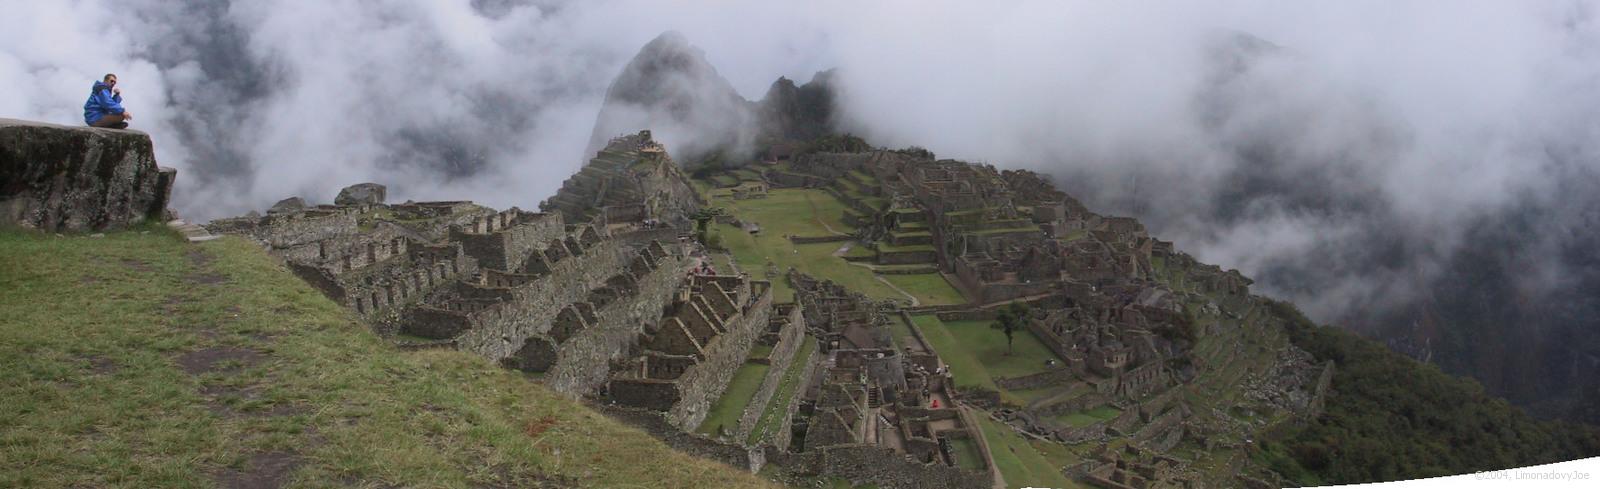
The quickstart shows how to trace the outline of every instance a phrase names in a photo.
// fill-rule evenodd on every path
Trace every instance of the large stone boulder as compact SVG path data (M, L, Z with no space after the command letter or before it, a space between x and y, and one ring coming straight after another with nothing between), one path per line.
M335 205L360 205L381 204L385 202L386 196L386 187L380 184L372 183L362 183L343 188L335 199Z
M176 169L159 167L154 157L152 142L148 134L138 131L75 127L0 118L0 224L52 231L106 230L163 218L176 177Z
M300 197L296 196L287 198L279 201L272 206L267 210L267 214L272 215L272 214L289 213L299 211L305 209L309 205Z

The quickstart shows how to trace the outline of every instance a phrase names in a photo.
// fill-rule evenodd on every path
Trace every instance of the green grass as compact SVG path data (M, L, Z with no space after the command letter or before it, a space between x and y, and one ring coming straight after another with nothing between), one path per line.
M1013 377L1046 371L1045 360L1061 360L1028 330L1014 331L1012 349L1008 354L1006 338L1002 331L991 327L993 321L952 321L944 323L952 334L967 350L981 361L989 372L997 377Z
M867 184L874 184L878 183L876 178L857 169L858 170L850 170L848 173L855 177L858 180Z
M956 376L957 385L980 387L1001 392L1002 399L1019 404L1025 404L1024 398L998 387L994 382L995 378L1020 376L1045 370L1044 360L1059 359L1029 331L1014 332L1014 352L1007 354L1006 338L1001 331L990 327L991 321L959 321L945 322L932 315L913 315L916 325Z
M901 348L909 344L915 344L916 342L914 335L909 325L898 315L893 315L889 323L889 326L897 346Z
M716 201L715 205L725 206L743 221L759 223L764 230L757 236L724 225L721 228L724 243L744 270L764 270L769 259L782 272L791 267L816 277L832 280L876 299L905 299L904 295L878 280L870 269L852 264L832 255L843 243L792 244L784 235L811 236L825 236L830 234L823 222L844 233L852 229L839 221L844 205L825 192L813 189L774 189L767 198L738 201ZM930 303L960 303L960 295L939 275L935 284L927 278L909 279L905 284L918 289L910 293ZM780 302L792 301L793 291L785 279L774 282L774 299Z
M747 358L752 359L766 359L773 350L773 346L763 344L759 342L753 345Z
M254 243L231 237L194 246L161 228L143 228L98 239L0 231L0 417L0 487L211 487L218 472L252 472L252 454L293 454L286 486L440 487L562 485L617 487L728 487L766 484L744 472L674 451L644 433L622 425L477 356L454 351L401 352L280 266ZM255 352L190 374L178 363L198 352Z
M922 305L939 305L962 304L967 302L960 292L951 285L941 274L932 273L930 274L902 275L883 275L882 277L901 289L918 298Z
M777 423L781 422L781 418L787 414L787 408L800 386L804 381L803 377L806 371L806 366L815 349L816 339L806 334L803 344L799 348L794 359L786 370L777 390L773 395L761 417L747 439L747 443L754 443L759 440Z
M769 369L768 365L751 362L747 362L737 370L720 398L714 402L704 420L696 431L706 434L717 435L719 427L731 432L737 429L739 419L759 388Z
M971 354L935 315L912 315L913 322L945 363L949 365L957 386L974 386L996 391L1000 390L994 383L987 369L975 356Z
M981 472L985 470L983 456L978 444L975 440L968 438L950 440L952 451L955 455L957 464L962 468Z
M1081 427L1113 419L1120 415L1121 411L1114 407L1108 405L1098 407L1081 412L1062 415L1055 417L1060 421L1073 427Z
M922 251L931 252L935 251L934 246L927 244L923 244L899 246L894 245L886 241L880 241L878 244L878 250L883 253L904 252L918 252Z
M1021 401L1025 405L1052 396L1061 392L1060 388L1050 387L1043 387L1041 388L1008 391L1014 396Z
M994 421L986 416L978 415L978 421L996 466L1001 472L1008 487L1038 486L1057 488L1072 488L1081 487L1061 474L1059 465L1054 463L1022 436L1011 429Z
M857 258L864 257L875 257L877 252L868 247L857 244L853 246L846 252L844 256Z

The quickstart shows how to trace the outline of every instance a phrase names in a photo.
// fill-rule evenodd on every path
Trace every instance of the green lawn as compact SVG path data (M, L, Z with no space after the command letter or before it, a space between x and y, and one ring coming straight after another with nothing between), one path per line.
M747 358L752 359L764 359L768 357L773 350L774 347L770 345L766 345L758 342L753 345Z
M898 315L893 315L889 324L890 329L897 346L901 348L909 344L915 344L916 341L909 325Z
M747 443L754 443L764 437L766 432L772 429L787 412L788 406L804 381L803 377L807 369L806 366L815 349L816 339L806 334L803 343L799 348L794 359L786 370L777 390L773 395L757 424L750 434Z
M993 378L1018 376L1044 371L1044 360L1058 358L1027 330L1014 333L1014 353L1007 354L1006 338L1000 330L992 329L989 321L959 321L945 322L932 315L913 315L916 325L956 376L957 385L976 386L1001 392L1002 399L1019 404L1027 402L1023 397L1000 388L994 383Z
M985 470L985 464L982 453L976 440L970 438L950 439L952 449L959 467L980 472Z
M1075 413L1071 413L1057 416L1056 419L1072 427L1082 427L1104 421L1108 421L1115 418L1122 413L1120 410L1111 406L1101 406L1086 411Z
M1054 395L1061 392L1060 388L1052 387L1039 388L1022 390L1014 390L1009 392L1023 402L1025 405Z
M759 388L770 367L764 364L747 362L736 371L722 396L712 404L707 416L697 430L698 432L717 436L719 427L730 432L737 430L739 419Z
M1009 354L1005 335L1001 330L992 328L993 321L952 321L944 323L955 338L984 364L987 370L996 377L1013 377L1046 371L1045 360L1061 360L1029 331L1023 330L1014 332L1012 345Z
M901 289L918 298L922 305L938 305L963 304L967 302L963 296L940 274L936 273L929 274L905 275L883 275L882 277Z
M853 246L845 253L845 257L859 258L866 257L872 257L876 256L876 252L868 247L857 244Z
M957 386L975 386L997 391L1000 390L994 383L990 374L983 364L968 350L959 341L934 314L912 316L914 323L945 363L949 365Z
M1008 427L998 423L986 416L977 414L978 421L993 458L1008 487L1038 486L1056 488L1074 488L1081 487L1061 474L1060 464L1054 463L1036 448L1025 438Z
M193 245L161 227L110 233L97 239L0 230L0 406L0 487L212 487L237 476L255 484L300 487L509 487L551 484L609 487L731 487L766 484L746 473L672 450L644 433L622 425L477 356L452 350L400 351L264 254L256 243L234 237ZM272 467L286 468L277 478Z
M840 231L854 230L839 221L843 205L823 191L811 189L774 189L767 198L738 201L716 201L743 220L760 224L763 230L756 236L725 225L719 225L724 246L728 248L745 271L763 270L770 259L782 272L791 267L816 277L829 279L874 298L903 300L905 296L877 280L871 269L851 264L832 254L844 243L824 243L797 245L786 239L784 235L821 236L830 235L823 222ZM922 300L934 304L963 302L959 294L939 275L936 282L923 277L894 282ZM793 291L783 279L774 283L774 298L780 302L792 301Z

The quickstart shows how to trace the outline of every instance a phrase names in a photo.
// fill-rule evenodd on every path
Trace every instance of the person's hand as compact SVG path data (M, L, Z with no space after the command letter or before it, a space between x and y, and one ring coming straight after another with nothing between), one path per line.
M120 96L121 91L120 87L113 87L112 90L115 96Z
M124 111L123 115L125 120L132 120L134 115L130 112L126 111Z

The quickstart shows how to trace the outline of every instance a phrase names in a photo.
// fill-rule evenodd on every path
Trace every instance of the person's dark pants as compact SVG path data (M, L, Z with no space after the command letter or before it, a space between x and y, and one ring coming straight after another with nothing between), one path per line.
M92 127L107 128L115 128L120 129L128 127L125 114L108 114L103 116L91 125Z

